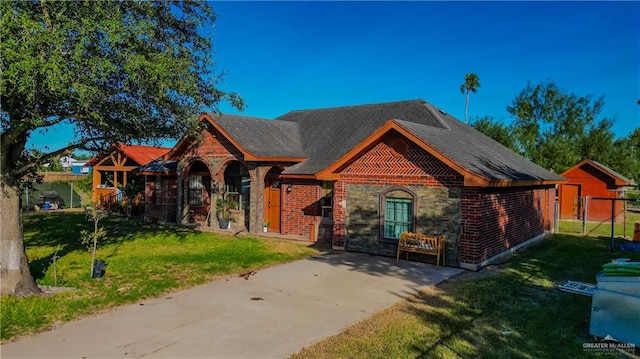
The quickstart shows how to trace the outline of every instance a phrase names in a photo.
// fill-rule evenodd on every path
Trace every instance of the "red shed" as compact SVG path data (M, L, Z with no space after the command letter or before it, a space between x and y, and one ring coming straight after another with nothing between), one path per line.
M631 180L627 178L596 161L590 160L584 160L561 174L568 182L559 186L560 218L565 219L582 219L584 208L586 204L586 220L591 221L611 221L611 201L590 200L590 198L597 197L616 198L621 196L623 187L631 184ZM622 202L616 201L615 206L616 222L622 221Z

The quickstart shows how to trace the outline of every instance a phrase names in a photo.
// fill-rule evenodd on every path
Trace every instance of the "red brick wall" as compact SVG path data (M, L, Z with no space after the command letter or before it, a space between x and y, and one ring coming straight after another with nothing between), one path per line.
M478 263L526 241L544 233L545 229L551 230L553 223L553 205L555 196L553 188L526 188L515 187L506 189L494 188L481 189L477 188L467 188L463 189L461 212L464 225L461 237L460 248L460 261L468 263Z
M387 188L395 186L404 187L418 186L427 187L441 187L458 188L463 186L463 177L432 155L394 131L385 136L379 143L341 171L340 176L334 187L334 223L333 246L344 246L346 235L345 229L347 212L343 205L346 200L346 185L379 185ZM406 153L400 155L392 148L398 139L406 141L407 147Z
M224 158L234 156L241 159L243 155L231 144L232 143L216 131L212 132L206 129L201 132L202 137L200 141L195 142L187 147L183 153L178 154L179 159L187 157L219 158Z
M410 186L415 185L433 187L460 187L463 182L462 176L445 165L439 160L408 140L408 152L403 156L399 156L391 147L395 140L403 137L395 132L388 135L378 144L343 170L340 179L334 184L333 227L333 245L338 246L343 246L345 237L345 219L346 211L342 204L346 200L345 192L346 184L376 184L388 186ZM308 236L310 229L310 225L315 224L320 220L319 214L319 201L322 196L321 182L306 180L287 180L292 181L293 185L291 194L286 192L287 183L283 183L282 198L282 233L286 234Z
M288 235L309 236L311 226L319 222L320 218L320 210L319 201L322 196L322 191L321 182L313 180L294 180L292 183L292 192L287 192L288 180L283 183L281 193L282 197L281 206L281 233Z
M555 186L551 186L546 189L545 195L547 200L544 205L546 210L547 215L545 219L545 230L551 232L555 231L556 206L557 196L557 192Z
M339 180L334 184L333 211L333 245L338 246L343 246L345 237L345 218L346 212L343 203L346 198L346 184L372 184L390 186L399 186L458 187L462 186L462 176L416 145L407 140L408 148L407 153L403 156L399 156L391 147L395 140L403 137L394 132L386 136L383 141L378 144L343 170ZM310 230L310 225L314 225L320 221L320 211L318 202L322 196L321 182L308 180L287 180L292 181L293 185L291 193L286 192L287 183L283 183L282 200L282 233L287 234L307 236Z
M351 183L359 183L364 184L373 183L377 184L386 183L397 185L410 185L415 184L429 186L449 186L460 187L463 182L463 177L435 157L394 131L385 136L383 140L347 167L341 173L341 179ZM405 155L400 155L392 149L393 144L400 140L406 141L408 146Z
M345 225L346 208L343 204L346 200L346 185L347 181L343 180L339 180L334 184L333 213L333 236L332 240L333 246L344 247L345 243L346 230Z

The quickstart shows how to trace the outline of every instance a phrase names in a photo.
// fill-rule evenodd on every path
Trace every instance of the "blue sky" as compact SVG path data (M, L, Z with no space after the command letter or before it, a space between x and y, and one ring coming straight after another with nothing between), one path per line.
M469 118L489 116L507 122L511 121L506 107L528 83L555 82L560 88L578 95L604 96L605 106L600 116L615 119L613 130L617 137L625 136L640 125L640 106L636 103L640 97L640 2L453 2L211 2L218 16L215 28L209 30L213 38L217 70L226 72L221 89L240 93L248 106L242 114L249 116L272 118L293 110L352 105L421 98L464 121L464 98L459 89L467 72L479 75L481 86L470 98ZM220 110L229 113L239 112L224 103ZM69 135L61 132L59 138Z

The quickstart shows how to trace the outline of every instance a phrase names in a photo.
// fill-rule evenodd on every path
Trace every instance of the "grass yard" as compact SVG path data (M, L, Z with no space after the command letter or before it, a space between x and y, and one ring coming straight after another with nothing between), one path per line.
M626 235L627 237L632 238L634 233L634 222L640 222L640 213L627 212L625 224L621 223L615 223L614 228L614 235L622 237ZM611 221L605 221L603 222L587 222L585 235L590 236L605 236L610 238L611 234ZM575 233L582 234L583 226L581 220L561 220L559 224L559 231L563 233Z
M583 350L582 343L594 341L589 332L591 297L559 291L556 286L568 280L596 283L595 277L602 265L616 258L630 258L634 261L640 261L640 254L616 250L612 255L609 250L609 237L587 237L571 234L558 234L512 256L508 262L486 268L480 272L463 274L388 308L332 337L326 339L295 354L292 358L566 358L603 357Z
M138 220L127 220L118 216L112 216L101 221L108 233L108 240L98 245L97 258L107 261L106 274L101 278L92 280L90 271L91 255L87 248L80 244L80 230L92 229L93 223L88 221L82 212L53 211L53 212L26 213L24 217L25 244L31 272L39 285L76 288L76 290L52 295L23 298L3 297L0 306L1 339L5 340L24 334L45 330L54 325L122 305L211 281L218 276L244 272L305 257L316 253L308 244L282 240L239 237L224 234L201 232L186 228L174 226L147 225ZM54 265L53 258L56 253L59 258Z

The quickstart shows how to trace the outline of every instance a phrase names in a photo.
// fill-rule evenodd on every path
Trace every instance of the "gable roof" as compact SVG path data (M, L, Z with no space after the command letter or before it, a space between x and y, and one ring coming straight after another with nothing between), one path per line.
M403 133L434 155L465 176L466 184L484 185L515 181L531 183L566 181L563 177L548 171L508 149L497 142L422 100L407 101L306 111L293 111L276 119L298 123L305 152L309 155L308 159L285 170L282 175L319 174L329 179L331 170L336 170L358 152L359 148L367 145L368 141L374 141L392 128ZM467 181L467 176L478 177Z
M568 176L569 173L574 170L581 167L586 164L590 165L598 170L605 175L613 179L616 186L620 186L631 185L633 181L604 165L594 160L584 160L562 173L563 176Z
M489 181L565 181L566 179L559 175L548 171L514 152L484 134L446 114L441 115L450 128L445 130L402 121L397 121L424 141L432 146L440 153L446 156L468 171Z
M91 166L97 164L115 149L120 151L132 160L140 165L144 165L157 158L162 156L168 152L171 148L141 145L131 145L119 144L112 146L110 151L106 152L106 154L101 156L95 157L86 163L86 165Z
M209 113L201 116L222 133L244 154L246 160L287 160L295 162L308 158L304 151L299 134L297 123L270 120L245 116Z
M244 161L279 161L295 163L282 172L282 176L322 179L335 179L339 170L391 130L398 131L465 177L465 185L478 186L501 186L560 183L567 180L542 168L423 100L414 100L289 112L273 120L245 116L207 113L200 116L201 121L206 121L243 153ZM165 172L173 167L173 163L166 167L164 163L155 163L144 169L150 172ZM181 141L173 148L172 153L180 145Z
M400 119L423 124L440 128L445 127L433 113L418 100L376 104L340 107L314 110L292 111L275 119L284 122L293 122L299 124L300 137L305 152L308 156L307 160L291 167L284 171L283 174L313 174L324 169L360 143L368 136L390 119Z
M151 161L157 158L162 156L170 150L170 148L160 147L155 146L133 145L125 145L121 144L119 148L125 155L134 161L141 165L146 164Z

